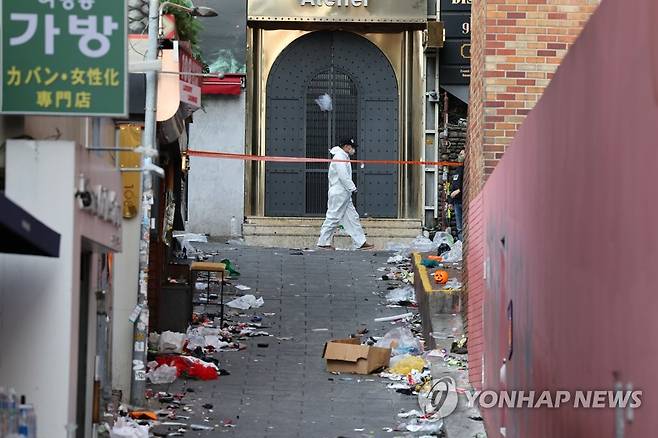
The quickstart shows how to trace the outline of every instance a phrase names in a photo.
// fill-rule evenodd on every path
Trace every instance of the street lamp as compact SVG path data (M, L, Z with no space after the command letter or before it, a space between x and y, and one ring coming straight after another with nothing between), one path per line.
M156 127L157 81L157 74L155 70L148 70L146 74L146 90L144 127L142 145L143 150L142 157L142 214L140 228L138 300L138 309L134 330L133 358L132 365L131 404L142 406L144 399L148 342L148 303L147 299L149 255L151 224L151 208L154 196L152 185L152 172L163 174L153 162L153 157L157 155ZM148 47L144 62L148 64L156 64L158 57L158 47L161 34L161 18L165 8L175 8L183 11L193 16L204 17L212 17L218 15L216 11L205 7L186 7L168 1L160 4L158 0L149 0Z
M194 6L188 7L175 3L167 1L162 3L159 9L160 15L162 15L165 8L172 8L181 10L187 13L192 16L203 17L213 17L218 15L217 11L211 8L202 6L198 7Z

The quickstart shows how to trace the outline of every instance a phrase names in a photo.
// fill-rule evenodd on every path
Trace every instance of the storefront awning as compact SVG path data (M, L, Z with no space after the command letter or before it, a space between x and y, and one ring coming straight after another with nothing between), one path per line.
M205 78L202 85L202 94L207 95L240 95L242 91L243 85L244 75L234 74L224 75L224 78Z
M29 213L10 200L2 193L0 193L0 210L2 213L0 216L0 253L6 253L52 257L59 257L60 235L29 214Z

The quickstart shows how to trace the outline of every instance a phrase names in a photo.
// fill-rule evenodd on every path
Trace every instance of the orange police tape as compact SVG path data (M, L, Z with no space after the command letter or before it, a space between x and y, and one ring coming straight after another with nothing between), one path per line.
M347 162L361 164L396 165L414 165L459 167L464 163L453 162L413 161L383 160L337 160L318 158L295 157L275 156L264 156L217 152L194 150L188 150L187 153L190 157L198 157L222 159L228 159L248 161L274 162L289 163L322 163L341 162Z

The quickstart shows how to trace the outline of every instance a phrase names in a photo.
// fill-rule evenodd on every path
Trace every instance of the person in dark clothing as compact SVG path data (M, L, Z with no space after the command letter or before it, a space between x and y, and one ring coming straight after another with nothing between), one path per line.
M456 223L458 238L461 242L463 239L463 231L462 212L463 214L462 204L464 168L465 154L465 150L462 149L458 156L458 161L462 164L458 167L457 167L451 178L450 188L451 192L449 201L452 203L455 214Z

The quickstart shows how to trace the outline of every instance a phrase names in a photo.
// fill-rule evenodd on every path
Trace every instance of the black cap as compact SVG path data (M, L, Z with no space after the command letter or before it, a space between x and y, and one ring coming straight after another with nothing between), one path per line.
M340 145L342 147L346 145L350 145L354 148L356 148L359 146L354 138L350 138L346 137L342 139Z

